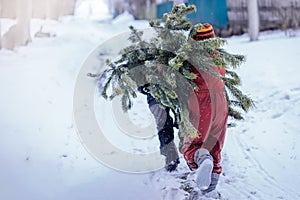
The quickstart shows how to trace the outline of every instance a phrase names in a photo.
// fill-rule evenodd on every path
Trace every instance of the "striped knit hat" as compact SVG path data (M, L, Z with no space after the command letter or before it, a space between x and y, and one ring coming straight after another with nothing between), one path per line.
M213 38L215 38L215 35L214 30L212 26L213 25L211 25L207 23L203 24L202 24L196 28L196 32L195 33L192 37L193 39L197 41L202 40Z

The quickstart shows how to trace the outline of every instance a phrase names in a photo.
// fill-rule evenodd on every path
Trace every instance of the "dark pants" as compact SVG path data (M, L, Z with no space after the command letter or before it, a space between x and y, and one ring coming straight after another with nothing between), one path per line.
M160 144L160 148L162 148L166 145L170 143L174 138L173 122L173 118L170 115L170 108L163 108L159 106L153 97L149 94L148 93L147 98L148 104L151 111L155 119L156 123L156 127L157 127Z
M155 119L158 132L158 135L160 143L160 150L162 155L166 156L166 162L167 164L178 159L179 155L178 157L177 149L173 141L174 137L174 129L173 131L174 123L173 119L170 115L170 108L163 108L156 102L154 97L153 97L149 94L147 94L147 101L150 109Z

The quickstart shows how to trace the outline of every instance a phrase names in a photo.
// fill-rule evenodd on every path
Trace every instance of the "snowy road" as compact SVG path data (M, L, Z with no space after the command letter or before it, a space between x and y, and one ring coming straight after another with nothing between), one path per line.
M146 27L146 22L131 22L128 17L110 24L102 24L90 21L66 19L59 23L50 21L37 23L44 23L44 30L55 33L58 37L50 38L35 38L29 46L20 48L12 52L1 50L0 55L0 114L0 162L0 198L5 200L30 199L62 199L94 200L105 199L178 199L183 200L186 194L180 187L179 181L184 180L180 174L188 171L182 159L178 173L171 174L161 171L142 175L121 173L108 168L99 163L84 149L76 132L76 123L74 125L72 101L75 81L81 65L92 50L103 41L127 29L129 24L134 23L139 27ZM251 110L245 121L228 130L223 153L223 172L217 189L224 199L237 200L243 199L264 200L282 199L289 200L300 200L300 171L295 167L300 166L300 84L298 75L300 48L300 37L289 38L280 32L270 32L261 34L260 41L251 43L246 36L233 37L228 40L227 50L247 55L247 61L239 70L243 83L242 90L252 95L258 108ZM192 184L191 175L186 179Z

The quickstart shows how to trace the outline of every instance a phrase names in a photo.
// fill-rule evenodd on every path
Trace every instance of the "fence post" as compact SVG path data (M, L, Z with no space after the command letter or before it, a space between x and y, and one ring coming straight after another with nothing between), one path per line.
M248 17L248 32L250 37L250 41L254 41L258 40L259 32L259 16L258 1L256 0L249 0L247 1Z
M23 45L27 45L30 41L31 43L30 25L32 14L32 0L19 0L18 2L17 15L17 19L16 17L17 23L17 25L20 32L19 33L19 38L16 38L16 42L15 46Z

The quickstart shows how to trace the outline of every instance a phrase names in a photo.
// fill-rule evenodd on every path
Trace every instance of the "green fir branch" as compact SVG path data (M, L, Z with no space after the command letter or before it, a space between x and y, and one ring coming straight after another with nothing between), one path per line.
M232 85L227 82L225 82L225 85L233 96L237 99L238 102L239 100L242 109L247 112L250 109L248 108L254 107L254 103L252 99L242 93L241 90L240 90L233 85Z
M112 99L120 95L122 107L124 111L128 111L133 105L132 99L136 97L136 93L137 87L142 86L147 83L150 84L148 88L150 93L162 107L170 107L174 112L175 118L179 123L179 132L184 135L195 136L199 134L190 122L189 117L188 101L190 89L199 90L194 81L198 76L191 72L191 68L195 68L199 73L204 72L209 73L225 82L225 87L224 91L228 104L228 108L229 116L239 120L243 118L240 109L245 112L255 105L251 98L244 94L237 87L242 83L237 73L232 70L240 66L246 60L243 55L232 54L223 49L227 41L219 37L202 41L195 41L191 39L202 24L193 26L186 15L196 10L195 6L178 5L173 7L172 11L164 16L164 23L160 20L150 20L149 25L157 32L147 43L143 38L143 31L138 30L132 26L129 27L131 33L129 37L130 45L120 51L120 59L113 61L106 61L108 69L104 71L108 75L103 88L102 95L105 99ZM225 77L222 76L213 69L213 66L225 67L226 71ZM163 66L163 71L158 70L159 65ZM99 74L88 74L97 78ZM108 95L108 89L112 90L110 95ZM184 81L178 78L179 75Z

